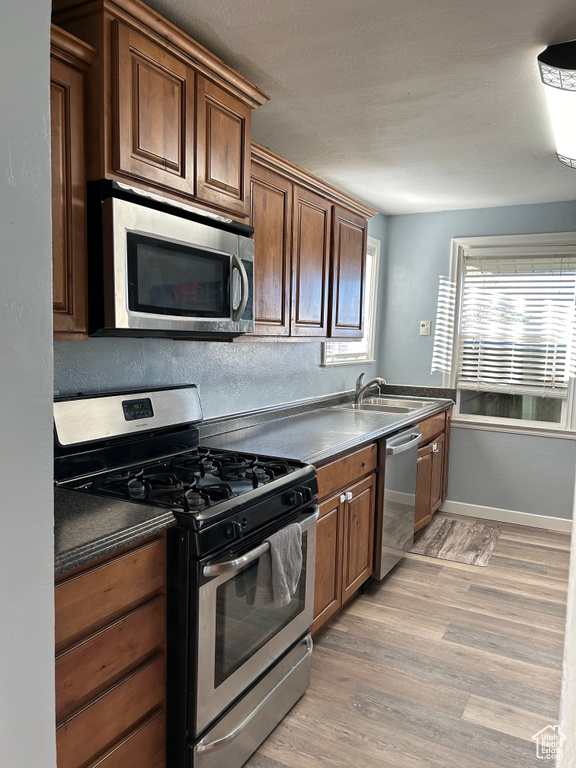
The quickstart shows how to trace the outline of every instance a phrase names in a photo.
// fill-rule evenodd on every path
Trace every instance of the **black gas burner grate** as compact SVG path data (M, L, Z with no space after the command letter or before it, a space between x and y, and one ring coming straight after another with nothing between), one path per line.
M198 448L147 466L113 470L78 486L82 490L123 499L173 508L188 513L198 512L258 488L293 472L288 462L274 459L262 459L255 455L230 452L213 452L208 449Z

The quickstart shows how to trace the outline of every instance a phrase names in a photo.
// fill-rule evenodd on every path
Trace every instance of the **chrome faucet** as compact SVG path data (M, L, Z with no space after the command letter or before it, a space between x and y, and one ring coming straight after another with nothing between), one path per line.
M386 385L385 379L380 377L376 377L365 385L363 384L365 372L361 373L356 382L355 399L355 404L361 404L364 394L370 389L377 386L380 394L380 387Z

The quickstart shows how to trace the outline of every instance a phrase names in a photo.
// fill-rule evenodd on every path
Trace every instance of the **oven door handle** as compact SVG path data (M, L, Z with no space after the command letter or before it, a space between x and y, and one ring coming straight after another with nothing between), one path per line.
M248 564L256 560L265 552L269 549L269 544L266 540L264 543L240 557L207 565L203 567L203 575L208 578L218 576L224 573L229 573L241 570ZM303 531L318 520L319 514L319 507L314 505L312 514L307 516L305 519L298 523Z
M216 751L224 747L234 741L249 724L266 706L268 702L282 685L285 680L284 676L266 695L254 708L247 717L226 735L211 742L206 743L202 739L195 748L195 752L199 754L204 754ZM288 674L292 673L294 669L307 660L311 654L313 649L313 642L311 636L307 635L305 639L307 648L304 656L300 658Z

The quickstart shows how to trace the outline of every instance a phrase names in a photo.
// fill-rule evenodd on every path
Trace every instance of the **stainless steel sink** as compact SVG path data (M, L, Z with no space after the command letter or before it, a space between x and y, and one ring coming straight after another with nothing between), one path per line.
M430 401L425 399L404 399L401 397L370 397L365 399L360 403L353 403L337 406L339 409L354 410L378 411L386 413L408 413L411 411L419 409L429 404Z
M409 407L401 406L372 404L368 402L364 402L357 404L353 403L337 407L341 409L354 410L367 410L391 413L407 413L414 409Z
M399 397L389 398L391 397L370 397L363 399L362 404L369 404L375 406L386 406L407 408L411 410L416 408L420 408L430 403L425 399L406 399Z

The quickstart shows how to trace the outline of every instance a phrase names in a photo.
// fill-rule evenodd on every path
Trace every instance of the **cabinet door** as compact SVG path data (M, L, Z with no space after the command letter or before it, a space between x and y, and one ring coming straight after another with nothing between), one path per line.
M314 620L312 631L315 632L328 621L331 616L337 611L341 604L340 600L342 564L341 560L342 516L341 494L339 494L320 503L320 515L317 526L316 551L315 587L314 598Z
M417 469L417 477L415 507L415 531L419 530L430 522L432 514L431 500L433 463L432 444L428 444L418 450Z
M367 226L366 220L336 205L333 210L331 287L331 309L329 333L331 337L359 338L363 336L365 277Z
M52 59L50 92L51 110L52 219L53 277L53 302L54 336L58 339L80 338L87 335L86 221L85 194L86 187L84 149L83 91L84 86L82 73L56 59Z
M131 28L115 21L117 36L117 124L115 132L115 170L123 174L141 179L162 187L192 196L194 192L194 71L180 59Z
M343 565L342 604L371 576L373 569L373 560L376 476L373 474L362 481L350 487L346 492L347 499L344 508L343 531Z
M255 269L254 279L255 333L288 336L290 332L290 302L291 292L290 277L291 269L292 201L292 184L283 177L254 164L252 168L250 200L251 214L250 224L254 227Z
M199 75L197 81L197 187L196 194L198 199L243 216L249 216L250 137L251 133L251 109L246 105L223 89Z
M451 426L452 410L448 410L446 414L445 436L444 445L444 471L442 491L442 501L446 500L447 496L448 482L449 454L450 450L450 434Z
M442 496L444 480L444 464L445 442L445 435L442 434L432 442L431 497L430 505L432 515L438 508L442 501Z
M297 336L326 337L328 328L327 321L329 268L329 251L331 204L325 199L302 188L295 187L294 196L293 265L292 335Z

